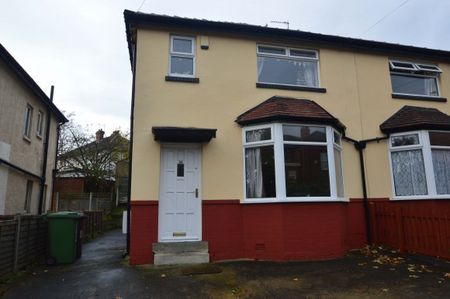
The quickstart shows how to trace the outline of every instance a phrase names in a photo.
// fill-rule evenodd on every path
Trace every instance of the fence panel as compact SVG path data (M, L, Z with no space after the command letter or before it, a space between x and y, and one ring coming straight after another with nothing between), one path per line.
M15 217L9 216L3 216L0 220L0 275L4 275L22 267L38 259L44 259L45 255L47 236L47 224L41 216L18 216Z
M97 211L99 210L104 212L104 214L109 214L115 205L115 198L113 193L95 193L58 193L54 196L57 200L57 210L62 211Z
M450 259L450 202L446 201L435 202L431 201L404 204L400 202L374 202L370 203L371 216L373 225L373 229L374 243L400 249L402 251L414 252L443 258Z

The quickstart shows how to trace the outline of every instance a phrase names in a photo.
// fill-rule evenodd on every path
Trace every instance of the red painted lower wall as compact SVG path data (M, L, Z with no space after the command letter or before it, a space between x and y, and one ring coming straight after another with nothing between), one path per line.
M130 245L129 253L130 259L129 261L131 265L148 264L153 263L152 244L157 242L158 220L158 201L131 201Z
M211 261L231 259L246 258L269 260L311 260L335 258L344 255L347 250L362 247L366 242L364 215L362 201L352 201L348 203L298 203L264 204L242 204L237 200L204 200L202 209L203 240L208 241ZM157 201L132 201L131 208L131 226L130 265L153 263L152 244L157 242L158 208Z

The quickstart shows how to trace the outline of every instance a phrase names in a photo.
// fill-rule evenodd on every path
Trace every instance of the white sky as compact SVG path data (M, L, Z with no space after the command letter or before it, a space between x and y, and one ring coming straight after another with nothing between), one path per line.
M92 132L102 127L108 136L115 129L128 130L131 93L131 75L123 17L123 9L137 11L143 0L0 0L0 41L47 94L51 85L55 85L55 104L62 110L76 113L76 121L84 125L90 124ZM223 21L239 22L280 27L270 21L289 21L292 29L351 37L358 37L381 18L402 4L406 0L315 0L280 0L276 1L258 0L245 1L227 0L218 1L206 0L174 0L164 1L146 0L140 11L144 12ZM361 37L365 39L391 42L439 49L450 50L450 0L410 0Z

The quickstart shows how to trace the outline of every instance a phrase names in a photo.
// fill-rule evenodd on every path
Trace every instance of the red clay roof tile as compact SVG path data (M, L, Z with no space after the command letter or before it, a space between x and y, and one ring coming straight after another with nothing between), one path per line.
M258 123L274 121L286 121L290 122L294 121L299 122L331 124L341 131L345 130L345 126L336 118L315 102L310 100L284 97L274 96L245 112L237 117L236 122L242 125L254 124Z
M437 129L450 130L450 116L434 108L428 108L412 106L405 106L398 111L380 125L380 129L385 133L390 133L422 129Z

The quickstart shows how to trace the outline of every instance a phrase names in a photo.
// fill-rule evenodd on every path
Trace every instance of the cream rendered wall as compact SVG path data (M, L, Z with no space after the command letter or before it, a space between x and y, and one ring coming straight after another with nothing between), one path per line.
M276 42L221 36L209 34L209 50L201 50L199 43L200 36L193 33L144 30L137 31L137 63L135 91L135 119L133 161L132 200L158 200L159 194L160 144L154 141L151 130L152 126L169 126L217 128L217 137L203 146L202 171L202 194L204 199L242 199L244 194L243 179L243 156L240 126L234 122L237 116L274 95L286 96L314 100L347 126L346 135L356 140L383 136L379 129L381 123L404 105L432 106L450 114L447 104L392 99L387 56L363 54L326 48L319 48L321 86L328 90L323 93L256 88L257 65L256 44L260 42L317 49L314 45L291 43L287 41ZM163 78L168 74L169 48L169 33L196 36L196 75L200 80L199 84L167 82ZM390 197L391 193L387 147L385 142L377 145L369 144L367 148L366 167L369 181L369 197ZM343 158L345 193L347 198L362 198L359 158L352 144L344 142ZM446 88L441 84L442 95L448 95L448 81ZM444 74L450 74L449 65L443 66Z
M13 72L0 60L0 142L10 146L9 161L14 164L38 176L42 176L43 151L44 147L46 118L48 117L47 108ZM40 182L36 179L0 164L0 168L8 169L8 174L6 188L5 214L11 214L23 212L27 180L34 181L32 193L31 212L37 214L40 188ZM55 159L56 135L56 128L59 121L52 115L51 121L47 171L46 180L47 185L46 204L48 206L51 199L52 171ZM31 130L30 141L23 138L25 111L27 104L33 107L32 125ZM36 133L37 127L37 117L39 109L44 113L44 129L42 138L39 138Z

